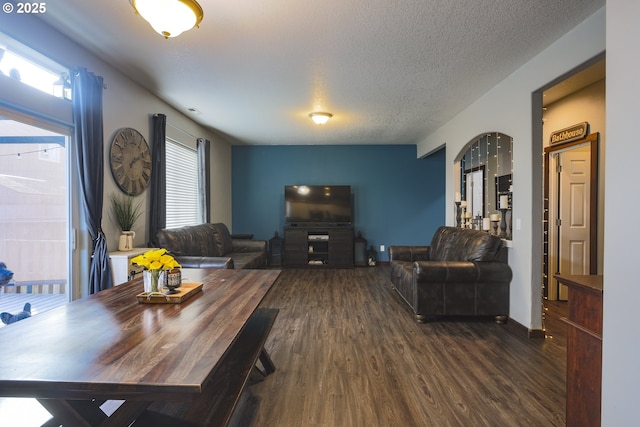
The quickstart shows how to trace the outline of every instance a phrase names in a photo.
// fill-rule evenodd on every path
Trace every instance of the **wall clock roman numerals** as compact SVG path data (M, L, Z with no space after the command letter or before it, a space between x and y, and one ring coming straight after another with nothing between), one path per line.
M144 191L149 184L151 175L151 158L149 146L143 136L136 130L132 128L122 128L116 132L111 144L110 151L110 166L113 177L119 188L125 193L132 196L138 195Z

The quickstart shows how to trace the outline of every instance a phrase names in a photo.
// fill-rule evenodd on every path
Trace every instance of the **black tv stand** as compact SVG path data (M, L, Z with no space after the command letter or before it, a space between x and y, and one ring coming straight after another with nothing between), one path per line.
M284 228L284 266L291 268L354 268L354 241L353 226L322 226L292 225Z

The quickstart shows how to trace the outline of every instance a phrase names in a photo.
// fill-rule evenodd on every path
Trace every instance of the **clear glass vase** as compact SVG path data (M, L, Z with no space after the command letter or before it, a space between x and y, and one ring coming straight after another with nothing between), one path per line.
M164 288L165 279L166 275L164 270L144 270L143 274L144 288L144 292L155 293L162 292Z

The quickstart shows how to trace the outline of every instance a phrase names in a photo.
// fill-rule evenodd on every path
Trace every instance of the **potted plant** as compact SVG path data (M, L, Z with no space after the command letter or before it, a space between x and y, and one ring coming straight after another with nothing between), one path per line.
M135 223L142 213L141 209L140 209L142 201L135 204L132 196L128 195L111 195L112 214L112 218L120 228L122 233L119 239L118 251L128 251L133 250L134 246L135 233L132 229Z

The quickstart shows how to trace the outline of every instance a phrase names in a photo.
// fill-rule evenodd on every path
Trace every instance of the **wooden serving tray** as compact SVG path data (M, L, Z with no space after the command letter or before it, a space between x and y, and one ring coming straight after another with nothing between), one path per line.
M182 283L177 293L173 294L154 295L149 297L147 292L139 293L136 297L139 303L163 304L174 303L181 303L202 290L203 283Z

